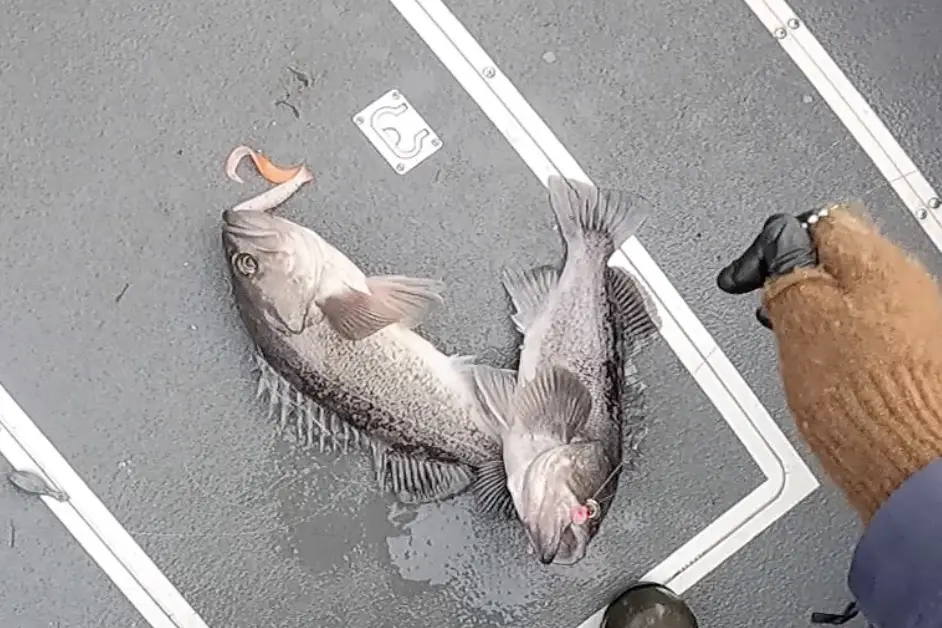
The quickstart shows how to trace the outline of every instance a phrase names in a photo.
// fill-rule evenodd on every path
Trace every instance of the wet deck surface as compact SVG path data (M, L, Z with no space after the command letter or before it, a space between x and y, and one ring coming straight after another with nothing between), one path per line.
M250 372L249 345L231 302L219 237L219 212L263 188L253 174L242 187L224 178L221 161L236 144L249 143L282 163L305 162L317 178L285 205L285 215L313 228L369 271L444 277L448 305L422 328L446 353L476 354L494 365L512 363L515 338L498 274L503 264L553 262L562 254L542 185L391 4L287 1L274 7L167 0L139 8L108 0L80 9L65 3L5 7L0 58L0 135L8 139L0 163L0 230L7 244L0 252L0 381L210 626L577 626L623 585L641 576L764 480L744 448L663 340L651 348L637 365L648 387L648 430L635 471L624 476L615 506L585 561L575 568L545 568L525 552L522 534L474 516L465 497L439 506L400 507L371 484L368 459L304 450L267 421ZM889 233L942 274L942 258L824 102L740 0L716 0L693 8L684 2L597 3L590 9L548 0L512 4L480 0L450 7L597 183L639 189L660 208L639 238L801 453L777 383L773 339L753 321L754 298L721 296L713 284L716 270L741 251L772 211L801 211L836 198L863 198ZM841 499L826 484L688 592L705 625L806 625L810 610L837 610L845 604L844 574L857 526ZM940 9L909 1L866 5L842 17L835 2L794 5L932 181L939 181L940 143L935 115ZM139 615L42 504L0 486L0 625L25 628L145 625ZM444 142L441 150L403 177L388 166L358 130L351 116L392 88L406 96ZM4 539L4 518L17 530L13 548ZM306 87L288 68L312 77Z

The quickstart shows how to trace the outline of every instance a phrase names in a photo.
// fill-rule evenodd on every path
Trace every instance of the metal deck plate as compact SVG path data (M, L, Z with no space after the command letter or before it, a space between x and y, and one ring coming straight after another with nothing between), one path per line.
M441 141L421 116L401 93L395 89L388 92L354 116L354 122L388 163L398 173L403 176L442 147Z

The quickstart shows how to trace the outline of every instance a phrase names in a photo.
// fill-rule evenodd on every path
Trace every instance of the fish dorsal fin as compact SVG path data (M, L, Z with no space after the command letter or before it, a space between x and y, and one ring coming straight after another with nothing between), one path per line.
M444 286L442 282L430 279L401 276L376 276L365 279L369 293L351 289L328 297L318 304L332 328L344 338L355 341L363 339L392 324L398 323L411 327L417 324L435 307L443 302L441 295Z
M509 369L500 369L488 365L476 364L468 368L473 381L474 391L481 407L480 419L484 422L479 427L490 435L501 438L509 431L514 417L510 414L512 400L516 387L516 372Z
M606 270L606 280L608 284L608 292L613 314L621 332L636 349L645 346L659 331L661 323L655 307L650 297L634 277L624 269L609 266Z
M476 477L471 488L480 509L486 514L511 519L515 512L512 496L508 488L506 470L502 459L488 460L478 467Z
M546 302L549 294L557 285L560 274L558 269L551 265L542 265L526 270L510 267L502 270L502 283L512 302L516 312L511 318L520 332L525 333L539 313Z
M592 401L588 390L573 373L562 367L553 365L541 369L533 380L518 388L511 405L511 414L516 422L521 424L531 430L550 434L562 442L568 442L584 425L588 418L592 408Z
M476 477L470 468L463 464L443 462L398 451L371 437L305 396L272 367L260 353L255 355L255 366L259 376L257 398L267 398L269 420L277 420L279 427L289 435L293 435L302 446L309 448L319 447L320 452L329 451L344 455L353 451L369 450L372 454L376 482L384 490L392 492L402 503L424 503L444 500L463 492Z

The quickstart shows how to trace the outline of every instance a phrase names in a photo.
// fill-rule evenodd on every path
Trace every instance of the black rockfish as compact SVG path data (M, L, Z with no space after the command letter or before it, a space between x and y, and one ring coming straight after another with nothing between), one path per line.
M640 382L626 379L633 352L655 335L660 324L641 287L628 272L607 265L617 246L633 235L647 216L644 203L634 196L552 176L548 184L550 202L566 244L566 259L561 271L553 266L541 266L525 271L504 271L503 283L515 307L514 322L524 336L518 372L478 366L474 374L479 394L490 410L483 428L502 440L502 465L487 463L478 484L482 500L495 508L509 508L506 489L541 563L574 564L583 558L614 498L622 462L623 408L641 393Z
M259 353L259 393L267 392L272 409L279 409L285 426L292 420L302 439L324 445L363 444L373 451L379 482L404 502L423 502L445 499L463 491L475 480L478 465L501 455L498 439L480 429L482 408L475 393L472 374L477 367L469 356L447 356L411 329L441 300L442 282L399 276L366 276L355 263L312 230L273 214L273 210L313 177L302 167L293 177L263 194L223 212L222 240L239 314Z

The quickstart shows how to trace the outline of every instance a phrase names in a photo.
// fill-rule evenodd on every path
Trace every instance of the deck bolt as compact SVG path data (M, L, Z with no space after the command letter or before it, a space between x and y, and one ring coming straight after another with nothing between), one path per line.
M923 208L921 208L916 212L916 216L919 220L923 220L927 218L928 214L927 210Z
M494 78L496 75L496 70L492 67L488 67L484 68L483 73L484 77L485 77L489 79Z
M790 18L787 22L788 27L792 29L797 29L800 25L800 21L796 18Z
M404 171L405 167L404 164L400 163L398 163L395 167L395 169L399 172L400 172Z
M358 116L355 118L355 122L358 124L362 124L364 123L364 119L362 116Z
M781 27L777 27L773 32L774 37L777 39L784 39L787 35L787 33L785 29Z
M933 197L928 200L928 205L930 209L939 209L942 204L942 200L936 197Z

